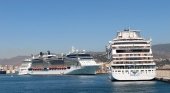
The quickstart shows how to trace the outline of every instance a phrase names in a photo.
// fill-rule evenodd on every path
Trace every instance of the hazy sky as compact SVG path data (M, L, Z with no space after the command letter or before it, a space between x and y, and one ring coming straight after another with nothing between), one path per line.
M132 29L136 29L141 30L142 35L147 38L152 38L153 44L166 43L170 43L170 0L0 0L0 58L7 58L20 55L30 55L31 53L36 54L41 51L51 50L51 52L60 53L66 53L70 50L71 46L75 46L79 49L83 49L91 51L105 51L105 46L109 40L112 40L118 30L121 30L130 26Z

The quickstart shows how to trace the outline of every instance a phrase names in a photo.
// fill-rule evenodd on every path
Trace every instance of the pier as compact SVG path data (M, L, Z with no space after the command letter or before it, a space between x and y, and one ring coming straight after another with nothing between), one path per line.
M166 82L169 82L170 84L170 69L157 69L156 72L156 78L154 79Z

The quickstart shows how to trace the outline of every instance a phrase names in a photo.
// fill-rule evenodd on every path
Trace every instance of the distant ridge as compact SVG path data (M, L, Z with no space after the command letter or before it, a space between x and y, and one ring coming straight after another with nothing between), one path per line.
M30 57L28 56L17 56L15 57L14 57L6 59L0 59L0 65L18 65L25 59Z
M152 48L154 58L170 58L170 43L166 44L161 44L153 45ZM21 64L23 60L30 57L31 56L17 56L15 57L14 57L6 59L0 59L0 64L3 65L17 65ZM89 51L91 52L87 52L89 53L94 57L97 62L103 62L107 61L106 57L106 53L104 52L97 52ZM62 54L57 54L60 55Z
M170 58L170 43L166 44L161 44L153 45L152 48L154 58Z

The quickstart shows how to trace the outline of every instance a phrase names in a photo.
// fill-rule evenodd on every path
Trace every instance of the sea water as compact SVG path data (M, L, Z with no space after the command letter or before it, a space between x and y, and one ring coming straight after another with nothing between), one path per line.
M27 75L23 76L15 75L0 75L0 93L170 93L170 83L168 83L157 81L125 81L127 82L121 81L115 81L111 82L109 79L107 74L102 74L98 75L59 75L47 76L49 75L41 76L33 76Z

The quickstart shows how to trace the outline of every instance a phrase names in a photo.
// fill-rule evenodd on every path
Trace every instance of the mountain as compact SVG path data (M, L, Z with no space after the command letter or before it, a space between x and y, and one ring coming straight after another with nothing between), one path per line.
M158 45L153 45L152 48L154 58L170 58L170 44L156 44ZM21 64L21 62L25 59L30 57L28 56L16 56L16 57L5 59L0 59L0 64L3 65L16 65ZM87 52L89 53L94 57L97 62L103 62L107 61L106 56L105 57L106 53L104 52L96 52L90 51L92 52ZM59 55L61 55L60 53Z
M0 64L3 65L16 65L20 64L23 60L29 57L30 56L17 56L15 57L14 57L6 59L0 59Z
M96 62L107 62L108 60L106 57L106 52L88 52L92 57L93 55L93 59L94 58Z
M170 58L170 44L156 44L158 45L153 45L152 48L154 58Z

